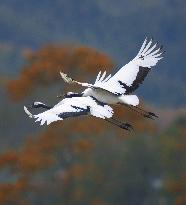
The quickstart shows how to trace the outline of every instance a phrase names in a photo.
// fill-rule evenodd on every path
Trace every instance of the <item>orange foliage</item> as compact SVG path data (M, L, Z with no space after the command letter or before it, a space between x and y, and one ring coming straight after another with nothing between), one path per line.
M74 145L74 150L78 152L83 152L81 151L85 152L90 151L92 149L93 145L90 141L83 139L81 139L77 141Z
M29 188L27 179L23 178L25 177L20 177L22 178L18 179L16 183L12 184L0 184L0 204L17 204L17 202L21 205L26 204L28 204L23 202L26 201L22 198L20 201L20 197L24 191L25 191Z
M16 163L18 159L17 152L14 151L14 150L10 150L5 153L0 155L0 167L5 167L11 164L15 164Z
M32 92L33 89L39 85L48 85L56 82L60 80L59 71L62 70L70 74L74 73L78 73L78 79L81 80L85 79L85 75L87 75L87 71L91 75L97 73L101 69L110 69L113 67L113 63L111 59L106 55L95 50L91 48L80 46L82 47L64 46L55 46L49 45L51 46L46 46L38 51L34 53L31 52L26 54L28 63L24 67L18 79L10 81L7 85L7 89L10 97L12 100L17 101L21 100Z

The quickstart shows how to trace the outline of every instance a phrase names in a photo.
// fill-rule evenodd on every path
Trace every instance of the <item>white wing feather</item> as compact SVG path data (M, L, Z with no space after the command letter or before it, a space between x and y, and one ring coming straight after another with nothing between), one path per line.
M80 97L66 98L64 99L55 106L49 110L46 111L38 114L36 115L31 114L25 106L24 109L27 115L31 118L35 118L36 120L36 122L40 122L40 125L47 123L47 125L55 121L63 120L62 114L67 113L77 113L83 110L84 109L86 110L88 107L90 110L90 115L104 119L107 118L111 118L113 114L113 110L110 106L106 105L99 105L93 98L88 96L89 97Z
M136 57L127 64L120 69L113 77L109 77L105 82L103 77L99 78L102 80L97 80L94 85L100 87L113 93L121 94L125 94L126 92L126 87L122 86L119 82L120 81L128 87L131 87L138 76L140 68L141 67L145 69L149 69L157 64L157 63L162 57L161 58L162 53L160 52L161 48L157 48L157 43L153 45L152 44L152 40L150 40L147 44L147 38L146 38ZM142 82L138 82L139 84Z

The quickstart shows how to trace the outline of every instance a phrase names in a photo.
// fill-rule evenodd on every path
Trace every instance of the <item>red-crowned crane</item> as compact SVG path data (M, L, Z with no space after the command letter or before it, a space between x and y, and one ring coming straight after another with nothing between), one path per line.
M65 82L72 84L78 84L87 88L81 93L77 93L69 92L65 95L63 100L53 107L50 107L40 102L34 102L32 107L36 108L38 107L42 107L48 110L37 115L32 115L25 106L24 108L26 113L31 117L36 119L36 121L41 121L41 125L45 123L49 124L54 121L62 120L68 117L71 117L83 115L91 115L97 117L102 118L122 128L127 130L131 130L132 126L128 123L123 123L117 120L112 117L113 113L113 109L108 105L115 104L120 104L124 105L148 118L155 119L152 117L158 117L154 113L146 111L138 107L139 99L136 95L132 94L139 86L144 80L151 68L156 65L159 60L163 58L162 46L158 48L158 43L154 44L152 39L148 42L146 38L141 47L141 48L135 58L130 61L129 63L124 66L116 73L113 76L109 75L106 78L106 71L101 74L101 70L98 74L94 84L86 83L79 82L69 77L65 73L60 72L61 76Z

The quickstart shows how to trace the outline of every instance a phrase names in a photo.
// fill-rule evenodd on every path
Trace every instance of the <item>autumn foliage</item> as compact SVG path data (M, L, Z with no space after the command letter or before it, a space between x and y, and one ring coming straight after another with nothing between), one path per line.
M55 83L60 80L59 71L61 70L67 73L76 75L79 80L83 80L87 74L91 76L93 73L95 76L100 69L105 70L109 70L113 67L113 63L111 59L106 55L99 52L92 48L82 46L78 47L68 45L68 46L62 45L64 46L55 45L57 46L50 45L43 48L36 52L29 51L25 51L25 56L27 60L27 64L23 68L18 79L10 81L7 86L8 92L12 100L17 101L22 100L26 96L27 96L31 93L33 89L41 85L50 85Z
M115 204L106 199L113 191L117 191L117 187L123 188L120 182L123 177L123 168L127 167L125 160L119 155L125 153L131 154L123 142L127 139L137 139L144 134L154 135L157 131L155 123L136 114L128 110L121 106L114 106L115 116L122 121L126 121L132 124L135 128L135 132L128 133L99 119L88 117L83 117L54 123L38 133L25 136L25 140L18 149L13 149L7 150L0 154L0 170L8 170L10 177L9 182L0 183L0 204L7 205L11 204L18 205L30 205L35 204L33 199L42 199L44 204L59 204L104 205ZM7 92L12 102L20 103L37 90L38 87L45 88L52 87L56 82L60 81L59 71L62 70L78 80L87 81L96 76L99 70L105 70L110 72L113 67L113 61L106 55L94 49L82 46L78 47L69 45L48 45L35 52L25 52L26 63L17 79L9 81L7 85ZM178 190L175 184L173 190L184 192L185 186L179 186ZM178 199L177 205L183 205L184 198ZM179 149L185 149L181 143ZM113 181L113 175L117 180ZM142 108L146 106L141 103ZM139 153L135 156L138 158ZM51 196L51 203L49 200Z

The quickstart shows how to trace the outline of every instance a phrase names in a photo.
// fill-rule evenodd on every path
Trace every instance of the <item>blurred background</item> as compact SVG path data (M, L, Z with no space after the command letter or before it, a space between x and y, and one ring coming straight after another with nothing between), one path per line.
M38 1L12 0L0 0L0 153L0 204L5 205L121 205L186 205L186 199L186 68L185 48L186 44L186 5L185 0L134 0L130 1L124 0L78 0L42 0ZM165 56L157 65L147 77L143 85L135 92L141 99L140 106L159 115L156 121L147 120L123 107L114 107L116 117L133 125L136 133L128 133L101 120L88 117L81 117L77 119L68 119L63 122L54 123L50 126L41 127L26 116L23 109L23 105L28 105L37 100L53 105L59 101L55 96L70 91L81 91L81 87L66 85L60 78L58 70L62 70L77 80L93 82L99 70L106 70L112 74L123 65L129 62L137 53L146 36L151 37L164 46Z

